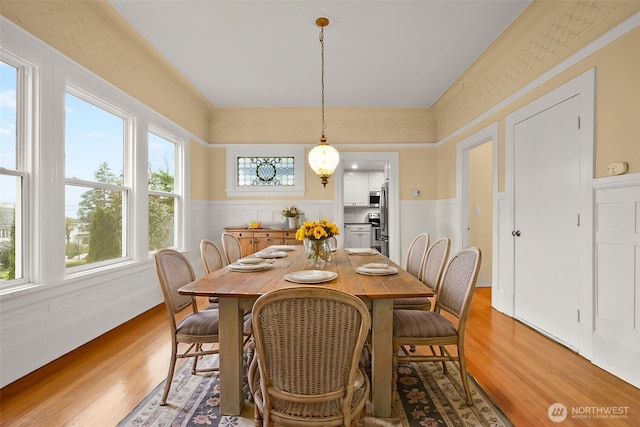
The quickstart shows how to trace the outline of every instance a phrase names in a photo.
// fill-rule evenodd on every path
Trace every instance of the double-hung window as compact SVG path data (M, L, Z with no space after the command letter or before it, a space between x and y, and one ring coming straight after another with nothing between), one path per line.
M148 243L150 252L157 249L177 246L176 234L179 202L179 194L177 190L176 175L177 143L171 140L169 136L159 136L160 131L148 132L148 219L149 223L148 234Z
M105 264L128 257L127 224L130 200L131 177L125 155L128 151L131 119L108 104L76 89L69 88L65 97L65 166L66 186L65 190L66 252L66 267L71 268L96 263Z
M27 161L31 138L28 126L32 119L29 107L31 87L29 66L3 54L0 58L0 283L23 280L26 266L25 235L25 223L27 219L27 192L28 186Z

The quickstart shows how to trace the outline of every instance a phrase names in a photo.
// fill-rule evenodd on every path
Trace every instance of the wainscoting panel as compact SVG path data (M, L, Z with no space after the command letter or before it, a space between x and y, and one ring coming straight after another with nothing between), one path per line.
M461 223L460 213L461 209L457 200L455 199L443 199L436 202L436 215L437 223L436 236L441 237L449 237L451 240L451 249L450 253L453 254L461 249L462 241L462 230L460 229Z
M620 377L640 388L640 297L640 175L636 175L597 180L595 187L595 296L595 316L593 342L593 363Z
M99 336L162 302L163 298L157 279L153 262L150 260L99 274L81 276L58 283L47 283L14 293L2 295L2 308L0 315L0 385L1 388Z
M413 239L419 234L425 232L429 234L430 239L430 243L441 237L450 237L445 235L438 235L436 212L437 201L405 201L400 203L400 248L401 260L403 267L406 263L406 258L409 246Z

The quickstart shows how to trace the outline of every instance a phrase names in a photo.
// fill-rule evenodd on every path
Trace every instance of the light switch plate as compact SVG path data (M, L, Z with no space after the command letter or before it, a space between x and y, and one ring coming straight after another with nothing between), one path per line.
M617 162L611 164L607 166L607 175L611 176L623 174L627 172L628 164L625 162Z

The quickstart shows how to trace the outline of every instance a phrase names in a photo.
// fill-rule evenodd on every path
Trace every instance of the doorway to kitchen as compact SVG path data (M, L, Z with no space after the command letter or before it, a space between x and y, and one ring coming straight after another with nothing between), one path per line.
M345 230L345 172L351 172L353 163L382 165L385 178L388 178L389 186L388 204L389 248L389 258L396 263L400 263L400 244L399 205L399 152L348 152L340 151L341 158L340 164L335 173L336 185L337 224L341 230ZM342 236L342 242L344 245L344 236ZM362 166L364 170L368 166Z

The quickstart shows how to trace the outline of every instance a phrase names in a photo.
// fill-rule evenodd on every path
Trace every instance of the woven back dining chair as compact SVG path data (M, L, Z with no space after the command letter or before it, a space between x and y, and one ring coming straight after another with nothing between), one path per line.
M182 286L195 280L195 273L189 261L183 254L171 249L164 249L158 251L155 255L156 270L164 296L165 305L167 309L172 340L171 358L164 392L159 405L166 405L167 399L171 385L177 358L193 358L192 373L210 371L213 369L197 370L198 357L218 353L218 336L219 314L217 309L198 311L196 300L192 297L178 294L178 289ZM190 310L189 314L180 321L176 320L176 315L186 310ZM202 344L213 344L209 348L205 349ZM180 344L186 344L186 349L180 350Z
M421 279L421 271L426 254L429 244L429 237L428 233L419 233L412 241L409 246L405 266L405 270L419 279Z
M218 246L213 242L211 240L203 239L200 244L201 257L206 275L214 271L218 270L224 266L222 254Z
M200 245L201 257L206 275L214 271L218 270L224 266L223 258L220 250L215 243L206 239L202 239ZM208 308L218 308L219 301L219 297L209 297L209 301L211 304Z
M450 248L450 238L439 238L429 246L422 269L421 280L425 285L437 293L440 282L449 256Z
M307 286L275 290L260 297L253 306L253 327L256 350L249 372L249 383L254 400L256 425L312 426L349 426L355 424L364 409L370 390L370 384L367 376L358 366L359 359L371 322L369 311L363 301L354 296L335 289Z
M232 264L243 256L241 249L241 245L239 239L232 234L228 232L223 232L221 238L223 251L227 265Z
M467 405L473 405L468 382L464 352L464 337L471 303L481 262L481 253L478 248L472 247L461 250L450 259L442 277L433 311L409 310L393 310L393 396L397 391L398 363L410 361L442 361L443 371L447 372L446 361L458 362ZM425 346L426 353L408 351L405 346ZM456 352L452 353L447 346L456 347ZM435 351L435 347L439 348L439 353ZM441 313L446 312L448 317Z
M215 309L198 310L197 302L193 297L179 294L179 288L195 280L195 274L192 266L186 257L179 252L171 249L161 249L155 255L156 270L163 293L165 305L167 310L172 340L172 347L171 356L165 388L160 405L166 405L167 399L169 393L177 359L182 358L193 358L192 374L214 371L219 368L201 369L196 368L199 357L218 353L219 310ZM245 317L243 334L245 338L245 346L251 334L251 317L248 313ZM183 315L186 310L190 314ZM179 320L176 315L180 315ZM208 345L205 349L204 344Z
M430 245L427 250L426 255L421 268L421 281L428 287L435 292L437 292L438 285L444 269L450 250L450 239L446 238L440 238ZM431 310L432 305L431 301L429 297L414 297L412 298L396 298L393 302L393 309Z

